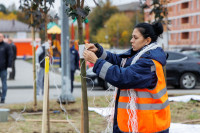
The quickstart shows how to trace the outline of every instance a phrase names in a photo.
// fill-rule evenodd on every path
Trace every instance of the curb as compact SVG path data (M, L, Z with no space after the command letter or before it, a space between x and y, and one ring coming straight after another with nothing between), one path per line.
M28 88L32 89L34 87L32 86L7 86L7 89L28 89ZM81 85L74 85L74 88L81 88ZM57 88L54 86L49 86L49 88ZM60 88L61 88L61 85L56 86Z

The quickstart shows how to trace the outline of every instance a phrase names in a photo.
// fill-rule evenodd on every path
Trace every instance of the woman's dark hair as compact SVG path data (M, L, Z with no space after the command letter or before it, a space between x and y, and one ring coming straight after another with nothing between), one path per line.
M163 32L163 27L161 23L160 22L156 22L152 24L146 23L140 23L135 26L135 29L136 27L145 39L148 37L150 37L152 39L151 42L155 42L157 40L158 36L160 36Z

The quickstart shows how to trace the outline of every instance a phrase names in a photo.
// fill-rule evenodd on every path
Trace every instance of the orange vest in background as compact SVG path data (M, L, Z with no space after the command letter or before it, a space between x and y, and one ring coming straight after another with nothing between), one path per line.
M155 87L156 88L150 89L144 88L138 89L134 89L136 94L136 109L137 117L138 129L134 130L140 133L148 133L164 131L170 127L171 118L169 100L168 102L168 97L165 79L162 66L158 61L154 60L153 61L155 65L155 69L157 77L157 83ZM130 126L128 128L128 124L129 116L127 111L131 112L130 111L129 107L127 106L129 102L129 97L128 93L129 89L120 89L120 94L118 102L117 115L117 121L119 129L123 132L132 132L132 130Z

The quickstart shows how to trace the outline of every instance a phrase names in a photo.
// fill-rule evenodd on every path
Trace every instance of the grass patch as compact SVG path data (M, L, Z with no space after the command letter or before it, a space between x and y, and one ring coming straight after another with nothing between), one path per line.
M170 102L171 115L172 121L173 122L175 122L180 123L185 121L190 120L200 119L200 115L199 117L200 111L200 102L199 102L192 100L187 103L181 102ZM200 124L200 122L197 123Z
M191 120L200 119L200 102L192 101L191 101L187 103L179 102L170 102L171 110L171 114L172 122L180 123L186 121ZM1 123L1 125L0 132L4 133L5 132L29 133L40 133L41 131L41 126L42 122L29 122L21 121L17 122L15 121L10 117L9 117L7 122ZM71 104L63 105L63 107L67 110L67 114L69 119L74 121L74 125L80 132L81 112L81 99L77 98L75 103ZM3 108L8 108L12 111L10 113L16 112L19 113L26 107L26 108L25 112L21 115L26 119L42 119L42 114L32 115L28 114L33 111L33 104L31 101L30 103L23 104L19 104L5 105L0 107ZM106 123L106 119L103 117L94 112L89 112L89 129L90 133L94 132L97 133L104 131L107 125ZM68 123L50 123L50 129L51 133L74 133L76 132L74 128ZM51 113L50 115L50 119L53 120L65 120L66 116L62 111L59 104L54 100L50 100L50 112L56 111L60 111L60 113ZM95 97L95 102L93 103L94 98L89 96L88 101L88 106L91 107L106 107L108 106L108 102L107 102L105 97L103 96L98 96L100 97ZM42 101L41 101L39 102L38 103L38 112L42 112ZM198 124L200 124L199 121Z

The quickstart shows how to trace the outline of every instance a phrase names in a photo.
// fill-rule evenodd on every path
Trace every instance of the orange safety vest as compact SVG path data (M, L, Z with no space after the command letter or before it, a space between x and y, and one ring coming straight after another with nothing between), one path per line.
M157 77L157 83L155 87L156 88L150 89L145 88L143 89L134 89L134 90L136 94L136 109L137 117L138 129L134 130L140 133L145 133L160 132L165 130L169 128L171 119L170 108L167 91L165 79L162 66L158 61L154 60L153 61L155 65L155 69ZM132 132L132 130L128 124L129 116L127 112L131 110L126 107L128 107L129 99L128 93L129 89L120 89L120 93L118 102L117 113L117 121L119 129L123 132Z

